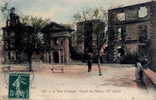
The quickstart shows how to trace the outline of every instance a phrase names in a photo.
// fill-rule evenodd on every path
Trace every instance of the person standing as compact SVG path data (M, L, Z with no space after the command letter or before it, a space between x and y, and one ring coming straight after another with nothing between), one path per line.
M88 62L87 60L88 68L88 72L91 72L92 68L92 55L89 51L88 56Z

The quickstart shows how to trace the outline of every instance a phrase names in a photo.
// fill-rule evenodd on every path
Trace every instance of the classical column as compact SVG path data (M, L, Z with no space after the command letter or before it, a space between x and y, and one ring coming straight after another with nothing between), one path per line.
M65 63L69 63L69 39L66 37L64 40L64 59Z
M59 59L59 65L61 62L61 50L58 51Z

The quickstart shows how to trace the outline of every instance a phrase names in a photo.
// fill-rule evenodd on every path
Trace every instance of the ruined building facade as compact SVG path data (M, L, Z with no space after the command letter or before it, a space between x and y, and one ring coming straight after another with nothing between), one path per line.
M155 61L155 58L151 58L154 56L150 56L150 52L156 52L154 48L152 47L156 45L152 42L156 40L153 40L156 33L155 34L156 25L155 27L156 21L155 22L156 16L156 2L145 2L147 3L137 4L135 5L118 8L112 9L108 11L108 16L109 20L108 21L109 41L109 55L108 55L110 63L111 62L117 62L119 63L123 61L126 57L131 56L132 59L135 56L139 58L140 57L144 58L147 57L151 61Z

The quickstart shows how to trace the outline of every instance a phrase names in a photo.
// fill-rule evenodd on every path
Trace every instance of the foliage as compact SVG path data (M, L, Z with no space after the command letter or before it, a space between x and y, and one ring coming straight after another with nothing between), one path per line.
M16 50L16 53L21 54L23 52L25 52L28 58L29 65L29 69L31 72L32 68L31 70L32 62L32 56L34 51L39 51L44 49L46 43L45 41L44 34L40 31L48 24L49 20L50 19L44 19L39 17L27 16L22 16L24 17L20 17L20 22L15 25L11 30L15 32L16 33L15 36L15 42L14 46ZM1 9L2 14L7 16L6 18L8 18L5 20L8 20L10 13L10 8L8 7L8 3L6 3ZM17 14L16 16L18 16Z
M36 32L40 31L46 26L50 19L44 19L40 17L32 16L23 16L21 19L23 24L29 25L34 27L34 28Z
M9 5L6 1L3 6L2 4L0 8L2 14L4 18L7 18L9 14Z
M41 30L48 24L49 20L50 19L44 19L40 17L32 16L20 16L21 23L20 24L22 25L19 25L15 28L17 28L16 31L18 31L17 34L18 32L19 37L16 38L21 38L19 39L23 38L22 40L21 43L23 40L23 44L25 40L26 43L26 40L33 46L31 47L37 48L35 49L39 48L43 47L43 46L45 42L44 41L44 37L42 32L41 34ZM10 9L9 2L5 2L0 8L2 14L6 21L9 17ZM34 31L28 32L28 27L26 28L23 27L26 26L30 26L34 29L32 30ZM22 28L24 30L19 29ZM19 32L18 29L19 30L21 31ZM20 34L21 32L22 36ZM30 39L26 39L26 38L28 38ZM25 38L24 40L24 36ZM18 44L20 44L19 42ZM30 30L30 27L29 28Z
M78 12L73 15L74 22L75 21L77 22L84 21L97 19L102 21L105 22L105 25L103 23L99 23L93 26L95 26L94 28L95 32L97 35L97 47L99 51L100 49L101 48L103 44L107 42L107 35L105 31L106 30L103 30L105 26L106 24L107 26L107 20L108 20L107 16L107 12L104 8L100 7L98 8L91 8L93 9L89 8L85 8Z
M102 28L106 26L102 23L99 23L95 25L95 31L97 35L97 50L99 50L100 52L100 50L103 45L103 44L107 42L107 32L106 34L105 30L102 30L105 28Z
M83 21L95 19L99 19L105 22L107 22L108 18L107 17L107 12L104 8L100 7L101 8L84 8L80 11L79 11L73 15L73 17L74 21L78 22Z
M34 47L36 49L43 49L45 44L45 40L46 40L43 33L41 32L44 27L48 24L49 20L50 19L44 19L40 17L26 16L25 16L21 18L23 20L21 20L24 25L28 25L32 27L33 29L33 33L28 37L30 38L29 41L33 48Z
M22 30L17 28L18 31L19 29L19 32L16 32L20 34L23 33L23 35L22 36L18 35L19 37L24 38L20 41L21 45L20 46L24 48L25 49L23 49L25 53L26 53L28 57L29 67L29 71L32 71L32 67L31 69L32 63L32 56L34 51L37 52L39 52L45 49L48 43L47 44L46 38L45 38L43 33L41 32L44 27L48 24L49 19L45 19L47 20L38 17L28 16L24 16L26 17L22 17L22 23L21 21L22 28L21 26ZM15 43L18 44L20 43Z

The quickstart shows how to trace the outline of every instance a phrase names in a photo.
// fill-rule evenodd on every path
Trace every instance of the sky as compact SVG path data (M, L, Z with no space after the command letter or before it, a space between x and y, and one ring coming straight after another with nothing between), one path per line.
M0 0L0 5L3 5L4 1L9 1L10 6L15 6L17 10L17 13L21 15L26 15L37 16L45 18L49 18L52 21L56 21L54 22L69 24L67 23L72 23L73 19L72 18L73 14L83 9L84 8L89 8L102 7L107 10L108 9L112 7L123 6L130 5L138 3L150 1L148 0ZM4 24L4 20L2 20L2 16L0 14L0 23L1 27L3 22Z

